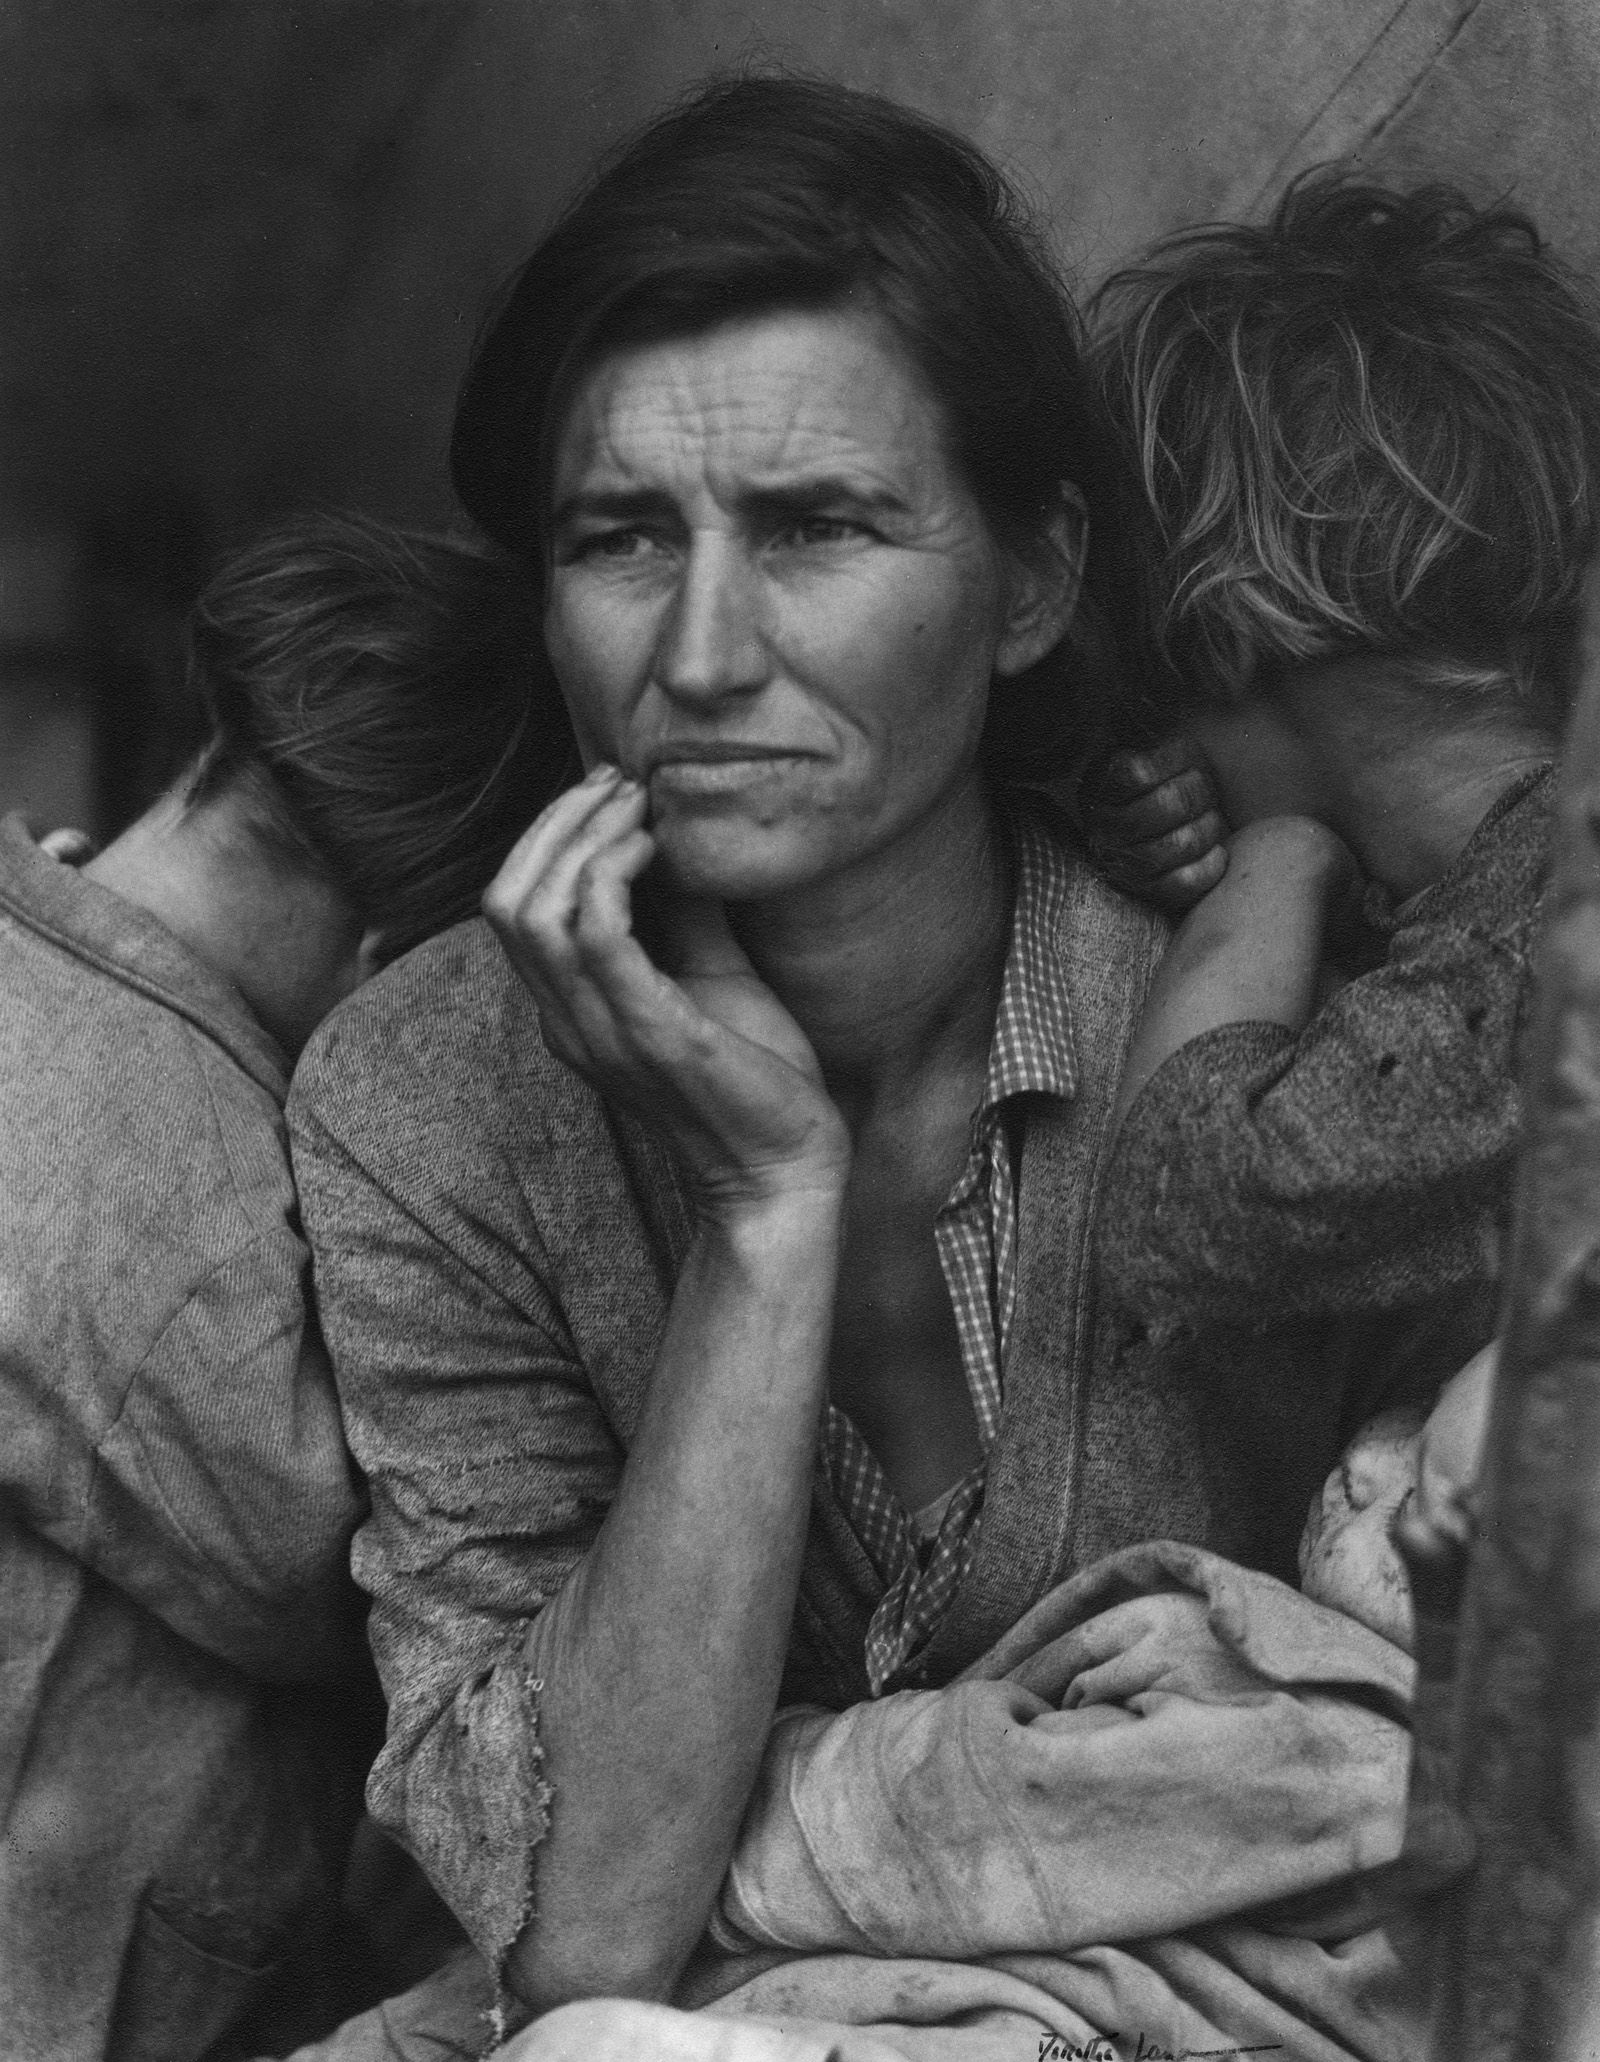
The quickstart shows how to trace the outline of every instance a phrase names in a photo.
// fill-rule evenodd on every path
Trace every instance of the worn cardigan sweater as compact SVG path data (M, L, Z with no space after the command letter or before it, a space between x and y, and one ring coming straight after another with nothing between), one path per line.
M356 1575L373 1594L372 1635L390 1700L390 1735L368 1790L373 1811L417 1852L483 1952L498 1960L532 1910L532 1856L548 1819L527 1627L596 1537L631 1439L692 1225L683 1187L660 1140L612 1110L544 1050L532 1004L486 928L474 922L427 944L353 998L308 1048L289 1103L296 1171L349 1438L371 1486L372 1516L356 1539ZM955 1677L1065 1574L1126 1543L1166 1534L1290 1575L1306 1507L1374 1388L1370 1364L1329 1341L1327 1381L1282 1408L1282 1368L1242 1359L1196 1383L1184 1359L1097 1318L1087 1271L1097 1180L1118 1073L1165 934L1156 917L1117 896L1075 857L1058 940L1071 1005L1076 1093L1029 1103L1020 1147L1019 1292L977 1559L910 1679L933 1686ZM822 1482L817 1483L783 1696L840 1709L867 1696L862 1640L882 1584Z

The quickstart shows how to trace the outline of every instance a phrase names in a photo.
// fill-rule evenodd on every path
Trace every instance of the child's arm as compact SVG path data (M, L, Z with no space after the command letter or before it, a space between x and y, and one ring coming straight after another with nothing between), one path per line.
M1123 1076L1116 1107L1117 1122L1162 1063L1195 1038L1223 1025L1266 1021L1299 1032L1311 1018L1316 1000L1326 914L1332 900L1353 877L1354 860L1335 833L1309 818L1283 816L1251 823L1230 841L1225 875L1184 920L1168 949L1151 990Z
M1548 832L1548 794L1533 788L1480 834L1456 871L1429 891L1395 932L1385 962L1341 987L1299 1030L1268 1015L1221 1023L1177 1043L1169 1031L1153 1074L1149 1049L1138 1058L1145 1084L1129 1097L1102 1187L1095 1255L1109 1301L1145 1323L1207 1319L1255 1325L1285 1317L1371 1316L1488 1291L1508 1195L1520 1114L1514 1049L1525 1002Z

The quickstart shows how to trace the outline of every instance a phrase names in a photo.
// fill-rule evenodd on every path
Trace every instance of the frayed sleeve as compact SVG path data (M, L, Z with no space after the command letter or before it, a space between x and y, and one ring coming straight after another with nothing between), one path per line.
M388 1739L369 1782L373 1814L415 1854L481 1951L497 1968L533 1912L533 1854L547 1827L549 1799L538 1736L539 1679L529 1656L531 1626L593 1541L619 1478L623 1455L590 1388L545 1277L536 1226L495 1224L490 1192L510 1186L469 1138L415 1133L402 1119L391 1126L393 1150L376 1145L383 1127L362 1127L360 1151L335 1131L314 1083L298 1085L292 1110L297 1176L313 1250L317 1296L353 1451L369 1481L372 1514L355 1539L354 1572L372 1599L371 1640L390 1706Z

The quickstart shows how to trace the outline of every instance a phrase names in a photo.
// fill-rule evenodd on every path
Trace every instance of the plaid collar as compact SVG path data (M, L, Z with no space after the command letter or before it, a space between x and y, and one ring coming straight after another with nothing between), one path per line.
M1070 1003L1058 940L1069 890L1067 857L1038 814L1018 800L1007 811L1016 883L1012 923L979 1120L1013 1095L1036 1091L1068 1099L1076 1093L1078 1077Z

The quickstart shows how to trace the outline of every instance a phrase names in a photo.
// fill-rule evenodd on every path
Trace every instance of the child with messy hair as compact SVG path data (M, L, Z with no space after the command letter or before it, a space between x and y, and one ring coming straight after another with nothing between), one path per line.
M312 1027L374 969L471 913L505 853L560 779L564 735L538 694L536 606L517 562L465 543L327 514L279 528L221 566L190 615L190 680L210 719L208 743L172 786L96 855L82 838L36 843L20 818L0 822L0 1524L0 1756L7 1770L0 1813L0 2037L13 2055L65 2059L281 2054L376 1994L383 1978L338 1894L379 1712L348 1555L362 1506L310 1292L282 1113L291 1066Z
M1153 987L1126 1074L1097 1247L1102 1289L1131 1329L1189 1328L1213 1352L1234 1332L1284 1331L1286 1388L1309 1368L1297 1345L1363 1357L1363 1325L1396 1318L1412 1347L1368 1369L1367 1407L1415 1406L1390 1432L1405 1449L1439 1380L1488 1339L1519 1112L1514 1062L1549 839L1552 775L1582 574L1592 541L1600 434L1600 336L1584 294L1521 214L1436 187L1399 195L1325 171L1295 182L1266 227L1212 226L1174 237L1106 284L1097 300L1104 388L1145 500L1133 512L1156 744L1114 759L1100 787L1096 841L1123 883L1187 912Z

